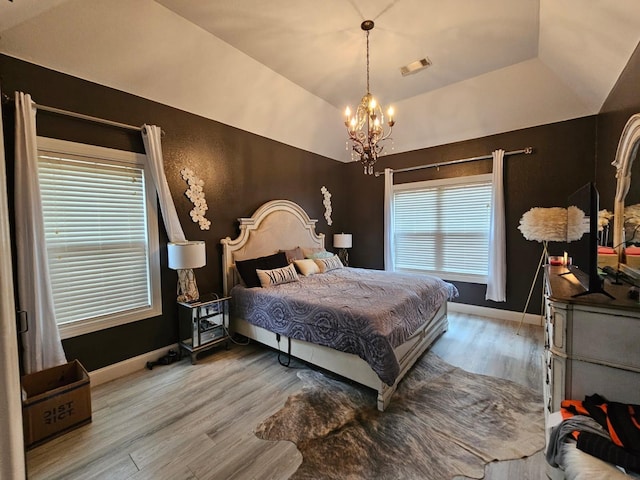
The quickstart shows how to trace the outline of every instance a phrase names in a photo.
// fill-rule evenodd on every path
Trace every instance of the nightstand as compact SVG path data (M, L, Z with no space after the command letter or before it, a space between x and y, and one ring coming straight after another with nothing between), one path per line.
M195 364L198 353L224 342L228 349L229 334L229 297L220 297L214 293L201 296L198 300L190 302L178 302L179 342L180 351L187 351L191 358L191 363Z

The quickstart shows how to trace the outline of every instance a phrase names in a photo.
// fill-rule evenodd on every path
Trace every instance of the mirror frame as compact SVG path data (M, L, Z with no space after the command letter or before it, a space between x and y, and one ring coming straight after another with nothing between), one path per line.
M624 231L624 219L625 199L631 184L631 168L640 147L640 112L631 116L623 130L618 146L615 159L611 164L616 167L616 176L617 180L616 193L614 203L614 215L613 244L620 260L622 259L622 253L625 246Z

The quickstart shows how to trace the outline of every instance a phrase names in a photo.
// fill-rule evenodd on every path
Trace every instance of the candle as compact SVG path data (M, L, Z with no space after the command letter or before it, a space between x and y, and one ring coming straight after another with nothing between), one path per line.
M550 256L549 259L549 264L552 266L562 266L563 264L563 258L559 256Z
M568 255L566 251L564 252L563 265L566 266L568 265Z

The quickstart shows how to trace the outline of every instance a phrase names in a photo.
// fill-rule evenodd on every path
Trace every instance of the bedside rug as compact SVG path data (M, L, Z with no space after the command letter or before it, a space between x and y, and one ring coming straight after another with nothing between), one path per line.
M376 411L376 394L373 390L330 377L317 371L305 370L297 373L305 385L300 392L289 397L282 409L256 427L255 436L267 440L287 440L293 442L302 454L304 460L291 479L450 479L457 475L480 479L484 476L485 464L494 460L516 459L531 455L544 447L544 418L541 394L507 380L470 373L450 365L432 353L427 353L416 364L400 384L385 412Z

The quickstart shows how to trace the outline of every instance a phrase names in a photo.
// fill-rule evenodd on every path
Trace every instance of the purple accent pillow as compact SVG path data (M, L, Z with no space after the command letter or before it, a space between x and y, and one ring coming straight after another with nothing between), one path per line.
M305 258L302 250L299 246L295 248L290 250L280 250L280 251L285 253L286 256L289 263L293 263L296 260L301 260Z

